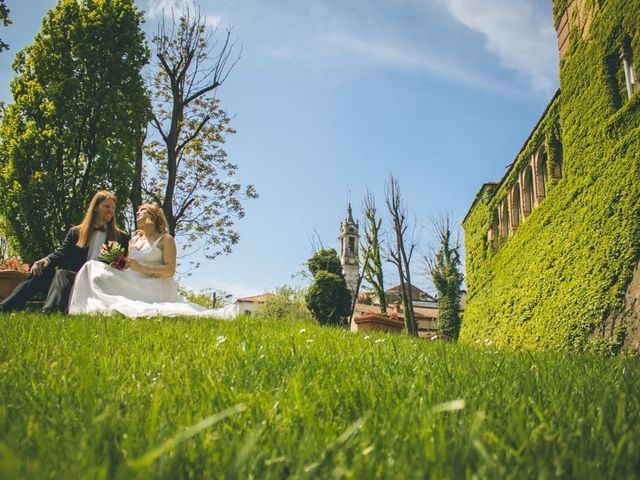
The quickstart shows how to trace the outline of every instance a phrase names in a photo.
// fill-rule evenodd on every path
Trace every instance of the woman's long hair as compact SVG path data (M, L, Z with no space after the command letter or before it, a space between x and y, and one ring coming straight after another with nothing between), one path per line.
M117 203L115 193L108 191L98 191L93 197L88 207L84 217L79 227L79 237L76 245L81 248L87 248L93 234L97 208L105 200L110 199ZM112 218L106 225L107 241L118 241L119 237L119 230L116 223L115 211Z
M154 228L159 234L163 234L168 233L169 229L169 225L163 210L160 206L155 205L151 204L143 204L138 208L140 209L144 208L147 212L151 218L154 223ZM138 234L143 234L142 230L138 230Z

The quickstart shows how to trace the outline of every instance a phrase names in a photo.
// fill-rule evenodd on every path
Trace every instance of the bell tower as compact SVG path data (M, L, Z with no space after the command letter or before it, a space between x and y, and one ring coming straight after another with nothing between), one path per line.
M340 234L338 238L340 243L340 259L342 266L342 270L348 287L353 295L357 295L356 291L359 272L359 260L358 256L359 244L358 224L353 219L351 206L349 202L345 221L340 226Z

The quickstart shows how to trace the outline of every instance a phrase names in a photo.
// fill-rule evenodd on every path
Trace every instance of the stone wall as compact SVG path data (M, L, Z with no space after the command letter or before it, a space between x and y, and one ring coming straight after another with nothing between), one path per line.
M560 92L542 115L505 176L496 184L484 184L464 221L468 299L461 335L463 341L489 338L499 345L530 348L615 349L621 324L627 328L627 345L631 347L638 322L638 312L628 307L639 292L632 287L638 276L634 271L640 257L640 88L629 84L629 71L638 71L632 60L640 58L640 8L630 8L625 0L590 0L569 2L559 0L554 3L560 50ZM548 180L544 189L537 187L536 168L543 151L546 155ZM569 23L566 31L563 18ZM505 159L486 159L501 162Z

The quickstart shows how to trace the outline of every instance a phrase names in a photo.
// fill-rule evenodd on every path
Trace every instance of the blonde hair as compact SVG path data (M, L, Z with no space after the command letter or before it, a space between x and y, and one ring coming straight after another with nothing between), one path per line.
M169 229L169 225L163 210L160 206L151 204L142 204L138 209L144 208L150 216L154 224L154 228L159 234L163 234L168 233ZM139 229L138 232L140 234L143 232Z
M76 245L81 248L87 248L93 233L95 218L96 220L96 211L99 205L105 200L110 199L117 203L115 193L104 190L96 193L91 200L83 219L79 227L79 237ZM112 219L106 225L107 241L118 241L119 237L119 230L116 223L115 213Z

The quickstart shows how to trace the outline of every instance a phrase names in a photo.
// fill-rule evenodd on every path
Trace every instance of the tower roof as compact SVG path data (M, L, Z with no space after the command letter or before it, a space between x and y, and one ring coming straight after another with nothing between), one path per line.
M354 224L355 222L352 215L352 210L351 205L352 204L348 203L346 219L346 223L350 223Z

